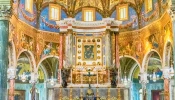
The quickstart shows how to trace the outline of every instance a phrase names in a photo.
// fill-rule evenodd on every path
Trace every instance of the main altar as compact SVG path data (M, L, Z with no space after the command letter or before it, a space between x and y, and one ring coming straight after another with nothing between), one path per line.
M63 67L58 75L59 85L58 84L53 87L47 92L52 95L48 97L51 100L54 98L61 100L61 99L70 100L124 100L128 100L129 94L129 88L124 88L120 85L116 86L118 81L116 80L119 79L120 81L120 76L118 68L119 68L119 60L118 41L118 37L119 31L118 27L121 22L113 19L114 18L105 18L101 21L85 22L81 21L77 21L72 18L67 18L56 23L60 26L60 35L66 35L65 48L65 58L63 63ZM67 75L64 74L64 69L69 70ZM111 42L116 44L116 47L112 47ZM126 95L125 96L120 95Z

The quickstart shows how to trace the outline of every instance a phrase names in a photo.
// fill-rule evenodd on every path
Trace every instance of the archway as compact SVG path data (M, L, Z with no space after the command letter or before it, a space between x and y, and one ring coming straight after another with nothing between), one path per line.
M125 56L120 56L120 64L121 72L122 82L124 79L124 82L126 77L127 77L129 85L130 95L131 93L130 98L132 100L138 100L139 98L139 93L140 85L138 79L139 74L141 67L139 62L135 58L130 56L124 55ZM124 83L125 85L125 82Z
M162 62L160 54L155 50L151 49L153 50L151 50L147 53L146 54L143 60L142 67L143 67L143 71L145 71L146 72L148 77L147 78L148 82L146 86L146 98L149 100L154 99L152 100L157 99L159 100L160 99L160 95L159 94L163 89L163 84L164 84L162 76L163 74L162 70L161 72L162 66Z
M52 78L50 77L52 76L57 79L58 73L59 60L58 62L59 58L58 56L54 56L50 55L51 56L47 56L41 59L37 66L38 73L42 68L42 70L45 76L45 80L46 79ZM39 77L42 78L42 77L43 76Z

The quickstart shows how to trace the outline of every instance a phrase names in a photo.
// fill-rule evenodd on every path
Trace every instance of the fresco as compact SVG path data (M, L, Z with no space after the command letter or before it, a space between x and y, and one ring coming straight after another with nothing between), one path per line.
M143 27L149 24L159 18L159 9L160 11L157 0L153 0L153 2L151 3L153 3L152 7L153 7L152 11L151 11L147 13L145 11L145 4L143 4L141 12L142 12L141 25L141 27Z
M49 7L44 8L41 12L41 14L39 20L39 29L41 30L55 32L59 32L59 30L60 32L59 27L56 23L56 21L49 20ZM67 18L67 16L65 12L66 11L61 10L61 20L64 20L62 19Z
M36 22L37 18L36 20L37 16L37 12L35 4L33 4L33 13L32 14L25 10L25 0L20 0L18 11L18 13L19 19L25 22L34 27L36 27L36 24L37 20Z
M58 57L59 45L58 43L49 42L45 42L45 45L43 51L41 55L41 59L42 58L49 55L57 55Z

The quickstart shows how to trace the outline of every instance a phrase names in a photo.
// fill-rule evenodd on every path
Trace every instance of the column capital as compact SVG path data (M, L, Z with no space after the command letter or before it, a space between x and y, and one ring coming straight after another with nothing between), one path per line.
M9 19L11 16L11 6L9 5L0 5L0 20L9 20ZM1 4L1 0L0 2Z
M38 73L36 72L32 72L31 74L31 78L29 82L33 84L37 82L38 78Z
M7 78L10 79L15 79L16 75L16 73L17 69L13 67L9 67L7 71Z
M161 69L163 72L163 78L167 79L171 79L171 77L170 68L168 67L164 67Z

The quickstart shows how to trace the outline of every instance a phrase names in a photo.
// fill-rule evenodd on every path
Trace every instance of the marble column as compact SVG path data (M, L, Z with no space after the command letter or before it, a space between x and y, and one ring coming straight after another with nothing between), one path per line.
M8 100L14 100L14 91L15 83L16 69L15 67L9 67L7 71L7 77L9 80L9 89Z
M72 59L73 55L73 34L72 36L73 32L70 28L68 31L68 33L66 37L66 44L65 49L66 47L66 54L65 52L66 58L66 66L64 67L71 67L72 63L73 59L72 61L73 57Z
M64 36L63 38L63 33L60 33L59 44L59 69L62 69L63 67L63 40Z
M170 100L169 94L170 96L169 85L169 79L165 78L164 81L164 99L166 100Z
M59 44L59 52L58 50L59 54L59 65L58 69L59 67L58 72L58 80L61 85L62 81L61 70L63 67L63 37L64 39L63 33L60 33Z
M117 79L118 83L120 83L120 69L119 71L120 67L119 69L120 65L119 52L119 33L118 32L114 32L115 36L115 63L117 70L118 68L118 73L117 77L118 81Z
M9 24L10 8L10 0L9 1L7 0L3 0L5 1L0 1L0 9L1 7L0 12L0 100L7 100L7 76L8 60L8 46L9 30Z
M111 40L111 32L108 28L106 31L105 42L105 46L106 52L105 50L106 54L106 65L107 67L111 67L112 65L112 53Z

